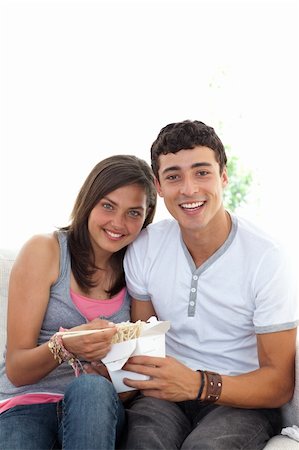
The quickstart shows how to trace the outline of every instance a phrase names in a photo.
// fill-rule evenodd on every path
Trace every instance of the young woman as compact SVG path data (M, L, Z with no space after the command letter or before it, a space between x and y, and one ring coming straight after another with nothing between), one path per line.
M84 372L84 364L97 364L110 350L112 336L116 333L115 323L130 320L130 299L126 290L123 268L123 259L126 248L153 219L156 205L156 192L150 167L146 162L134 156L118 155L106 159L97 164L87 178L79 193L73 209L70 225L52 234L35 236L26 243L20 252L12 270L10 280L8 308L8 332L5 359L0 368L0 449L39 449L51 449L57 446L64 449L113 449L124 423L124 408L111 382L104 377ZM61 330L86 330L104 328L104 331L77 337L61 338Z

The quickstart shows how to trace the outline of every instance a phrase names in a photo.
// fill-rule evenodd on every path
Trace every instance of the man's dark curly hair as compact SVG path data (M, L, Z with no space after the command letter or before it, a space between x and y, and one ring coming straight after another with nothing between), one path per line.
M154 141L151 147L151 163L153 171L157 179L159 179L158 173L159 169L159 157L161 154L176 153L183 149L192 149L198 146L203 146L208 147L215 152L216 161L219 163L221 173L226 165L227 159L224 147L220 139L215 132L213 128L199 121L195 121L185 120L185 121L169 124L162 128L158 135L157 139Z

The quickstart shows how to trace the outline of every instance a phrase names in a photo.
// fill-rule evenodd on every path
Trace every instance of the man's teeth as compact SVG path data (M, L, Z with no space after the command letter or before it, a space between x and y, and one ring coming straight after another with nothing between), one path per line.
M106 230L106 233L113 238L119 238L123 235L122 234L116 233L114 233L108 230Z
M187 209L192 209L202 206L204 202L192 202L194 203L190 203L182 204L181 207Z

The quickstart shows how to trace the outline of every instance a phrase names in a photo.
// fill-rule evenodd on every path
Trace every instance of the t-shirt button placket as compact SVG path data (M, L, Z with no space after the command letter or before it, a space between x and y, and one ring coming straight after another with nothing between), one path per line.
M188 307L188 316L190 317L194 317L195 313L196 301L196 293L197 289L193 286L190 290L190 295ZM193 281L194 279L195 275L194 277L193 275Z

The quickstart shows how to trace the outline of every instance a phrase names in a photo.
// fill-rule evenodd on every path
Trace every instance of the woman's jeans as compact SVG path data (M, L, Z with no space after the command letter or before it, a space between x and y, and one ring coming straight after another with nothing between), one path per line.
M14 407L0 415L0 450L45 450L60 448L67 450L113 450L124 426L125 418L124 408L111 382L103 377L91 374L84 374L72 381L66 390L63 400L58 403L53 403L19 406Z
M127 423L125 431L126 437L120 448L130 450L178 450L259 450L264 448L268 440L274 435L279 433L281 428L281 414L279 409L241 409L194 401L187 401L176 403L149 397L139 396L132 401L127 410Z

